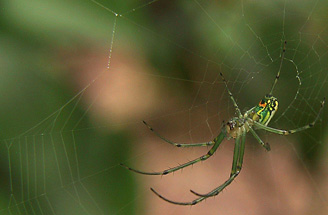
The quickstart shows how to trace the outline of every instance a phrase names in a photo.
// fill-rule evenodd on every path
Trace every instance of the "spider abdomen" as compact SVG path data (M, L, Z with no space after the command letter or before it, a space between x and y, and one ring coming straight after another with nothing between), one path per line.
M276 98L271 95L266 95L259 103L254 109L250 115L250 118L254 121L256 121L264 125L268 125L268 123L269 123L276 112L278 108L278 102L277 98Z

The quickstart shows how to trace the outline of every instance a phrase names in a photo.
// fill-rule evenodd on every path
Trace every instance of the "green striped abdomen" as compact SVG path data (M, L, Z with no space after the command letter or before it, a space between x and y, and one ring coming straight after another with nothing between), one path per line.
M251 118L255 121L256 121L264 125L267 125L270 121L274 115L278 108L278 100L274 97L271 95L266 95L259 103L252 112L253 114Z

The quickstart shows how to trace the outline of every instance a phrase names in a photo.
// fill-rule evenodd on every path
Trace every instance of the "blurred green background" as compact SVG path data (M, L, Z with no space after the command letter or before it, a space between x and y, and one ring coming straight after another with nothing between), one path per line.
M219 211L232 215L235 211L225 210L216 200L203 203L201 207L183 208L169 205L150 193L148 187L155 185L143 176L138 176L119 166L119 162L142 169L165 168L187 160L183 155L177 156L180 160L163 156L157 159L166 149L171 154L175 149L160 142L142 125L142 120L147 120L166 136L177 141L190 142L207 141L216 136L223 120L227 120L234 115L233 107L218 75L221 71L226 77L229 86L243 111L257 103L269 91L280 64L283 41L287 41L286 53L281 72L281 76L274 93L280 101L280 108L271 125L280 128L293 128L312 122L318 112L322 98L327 96L327 54L328 50L327 1L184 1L159 1L114 0L108 1L76 0L66 1L13 0L1 2L0 33L1 150L0 168L1 172L0 214L205 214L215 214ZM284 187L275 181L277 201L260 199L265 192L252 192L255 203L242 205L248 209L261 208L252 214L327 214L328 189L327 146L327 113L326 108L315 128L287 138L259 132L265 140L271 143L273 157L268 162L273 170L278 156L289 150L294 157L294 170L302 172L309 190L298 196L302 199L312 198L309 204L291 203L276 190ZM260 150L254 139L248 138L255 146L250 148L249 160L262 161L255 156ZM233 190L233 197L239 196L238 202L251 198L241 191ZM170 190L171 197L176 189L169 184L163 192ZM263 180L272 180L265 173L259 172ZM185 200L178 193L173 200ZM290 173L293 181L302 180ZM225 197L232 205L236 202ZM190 154L196 156L196 150L192 150ZM230 159L228 164L221 164L230 168ZM213 189L212 184L204 190ZM182 192L189 192L187 187Z

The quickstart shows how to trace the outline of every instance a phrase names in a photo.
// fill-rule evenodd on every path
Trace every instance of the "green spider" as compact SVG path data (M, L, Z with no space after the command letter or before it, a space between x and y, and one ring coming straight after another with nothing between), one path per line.
M226 123L224 123L219 135L211 141L202 143L193 143L189 144L183 143L177 143L169 140L159 134L143 120L144 124L161 139L177 147L212 146L208 153L196 159L190 161L181 165L158 172L146 172L134 169L121 164L121 165L134 172L147 175L165 175L176 171L199 162L204 161L211 157L219 147L224 138L231 139L235 139L235 143L233 155L232 169L229 178L220 186L205 194L201 194L191 190L190 191L199 197L189 202L183 202L173 201L162 196L152 188L151 189L156 195L167 202L179 205L194 205L210 197L216 196L234 180L239 174L242 168L245 145L246 132L250 132L261 145L268 151L270 151L270 145L263 142L254 130L261 129L280 135L287 135L302 131L307 129L313 127L318 120L325 103L325 97L321 103L321 107L314 121L307 125L291 130L283 130L270 127L267 126L278 109L278 100L272 94L274 88L279 78L285 51L286 49L286 41L285 41L281 59L280 67L277 74L271 89L270 93L265 96L259 103L259 104L242 114L232 94L222 73L220 75L225 85L227 91L233 104L238 116L231 119Z

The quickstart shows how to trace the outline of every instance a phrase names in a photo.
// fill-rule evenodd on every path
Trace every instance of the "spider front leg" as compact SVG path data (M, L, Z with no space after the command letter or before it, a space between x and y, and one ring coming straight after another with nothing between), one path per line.
M225 128L222 128L222 130L220 134L213 140L214 144L210 150L209 149L208 153L196 159L192 160L188 162L172 168L167 169L163 171L157 172L146 172L138 170L128 167L123 164L119 164L122 166L134 172L147 175L165 175L174 172L178 170L186 167L192 165L201 161L204 161L211 157L220 145L223 140L226 136L226 132Z
M192 190L190 190L192 193L203 198L206 198L218 195L221 191L229 185L230 185L233 180L238 176L241 170L243 162L243 158L244 154L245 146L246 132L244 128L243 129L241 136L242 137L238 136L236 138L234 152L233 159L232 168L229 179L227 180L221 185L210 192L205 194L201 194Z
M142 122L157 136L161 139L168 143L177 147L191 147L206 146L210 146L214 144L214 142L213 140L208 142L198 143L177 143L167 139L155 131L149 124L144 121Z
M190 202L179 202L168 199L165 197L164 197L153 189L154 188L150 188L153 193L163 200L173 204L180 205L195 205L202 201L206 199L208 197L200 197Z
M151 191L155 193L158 197L170 203L180 205L194 205L210 197L217 195L226 187L237 177L240 172L242 167L245 145L246 131L244 127L241 129L243 129L242 134L236 137L234 152L233 162L231 171L230 178L220 186L212 191L208 193L203 195L191 190L191 192L200 197L188 202L181 202L173 201L164 197L158 193L152 188L151 187Z
M241 118L242 116L241 112L236 102L236 101L233 96L230 90L229 90L227 82L224 77L222 72L220 72L220 76L221 76L223 83L224 81L225 86L230 98L231 99L235 109L238 114L238 117Z

